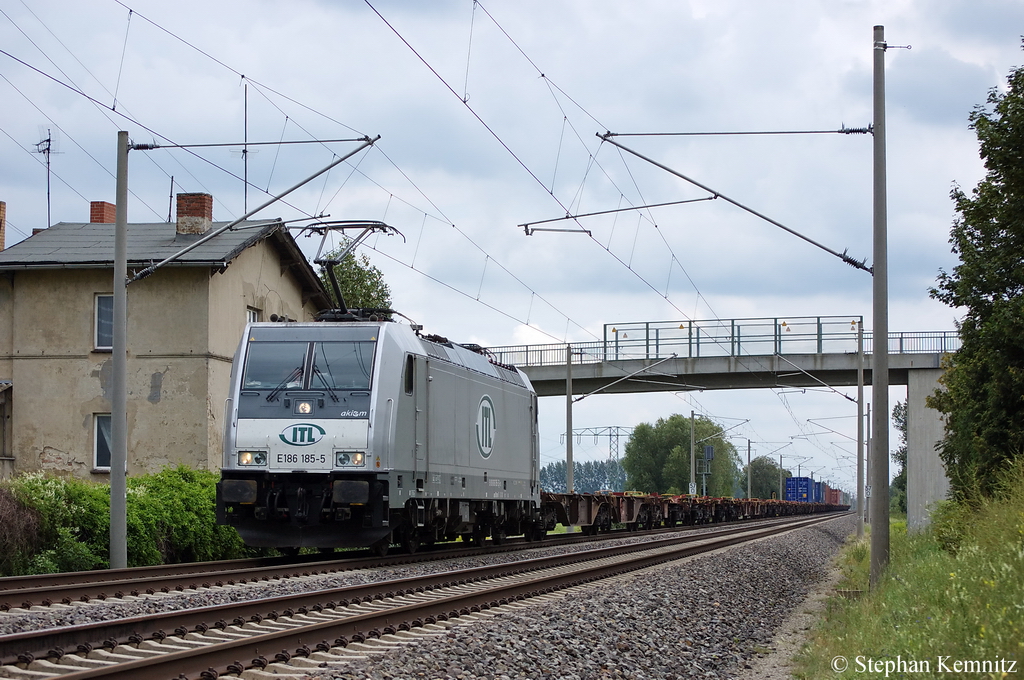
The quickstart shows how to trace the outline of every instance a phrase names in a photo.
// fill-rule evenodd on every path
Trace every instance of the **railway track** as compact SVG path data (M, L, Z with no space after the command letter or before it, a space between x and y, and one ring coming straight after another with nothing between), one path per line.
M283 579L315 576L355 570L388 567L445 559L455 559L539 547L552 547L569 544L592 542L623 536L653 535L706 528L718 525L697 525L682 528L653 530L646 532L615 531L595 537L580 534L551 535L539 543L513 539L500 546L489 544L484 547L466 547L462 544L443 544L432 550L381 557L368 556L368 551L345 553L233 560L13 577L0 579L0 612L16 612L36 610L58 604L69 605L75 603L199 590L203 588L222 587ZM746 526L777 521L773 519L734 523L729 526Z
M59 674L70 680L90 678L215 678L222 674L242 674L257 679L269 671L303 673L302 667L332 667L354 656L373 654L408 637L436 634L440 622L510 605L517 601L683 557L827 521L838 515L827 515L763 527L733 526L718 532L677 536L626 546L596 548L569 554L431 575L189 610L163 613L0 637L0 677L43 678ZM270 658L268 650L283 650Z

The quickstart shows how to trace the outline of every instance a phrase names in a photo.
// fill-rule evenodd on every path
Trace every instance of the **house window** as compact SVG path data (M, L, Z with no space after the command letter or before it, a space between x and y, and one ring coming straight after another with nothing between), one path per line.
M94 414L94 444L93 448L94 454L94 470L105 470L109 471L111 460L111 414Z
M97 350L112 350L113 338L113 295L104 294L95 296L95 329L94 348Z
M259 310L255 308L251 307L246 307L246 319L247 323L254 323L259 321Z

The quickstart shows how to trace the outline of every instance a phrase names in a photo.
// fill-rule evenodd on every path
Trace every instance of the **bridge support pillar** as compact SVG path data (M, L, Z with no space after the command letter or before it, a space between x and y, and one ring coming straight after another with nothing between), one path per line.
M908 531L924 530L930 524L930 514L938 502L944 500L949 489L949 484L944 467L938 455L937 444L944 435L944 425L939 412L926 406L925 399L939 387L938 379L944 372L940 369L910 369L908 373L907 414L908 433L907 442L908 451L907 468L907 497Z

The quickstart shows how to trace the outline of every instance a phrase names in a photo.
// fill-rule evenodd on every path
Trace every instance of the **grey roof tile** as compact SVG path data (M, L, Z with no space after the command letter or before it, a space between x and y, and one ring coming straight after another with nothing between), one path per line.
M66 223L62 222L42 231L0 252L0 270L75 266L86 267L110 267L113 261L114 225L97 223ZM180 266L208 266L214 263L229 262L246 248L284 226L278 219L243 222L183 255L176 264ZM177 235L175 223L134 223L128 225L128 260L130 265L146 265L161 261L200 239L202 235ZM212 230L222 227L228 222L213 222Z

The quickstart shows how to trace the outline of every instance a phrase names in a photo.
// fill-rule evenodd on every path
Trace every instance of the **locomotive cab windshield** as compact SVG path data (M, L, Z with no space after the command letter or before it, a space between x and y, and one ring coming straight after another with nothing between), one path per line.
M283 340L276 328L252 327L246 344L237 407L238 430L235 447L240 465L266 463L271 471L320 471L365 464L368 442L371 390L377 327L349 326L344 333Z

